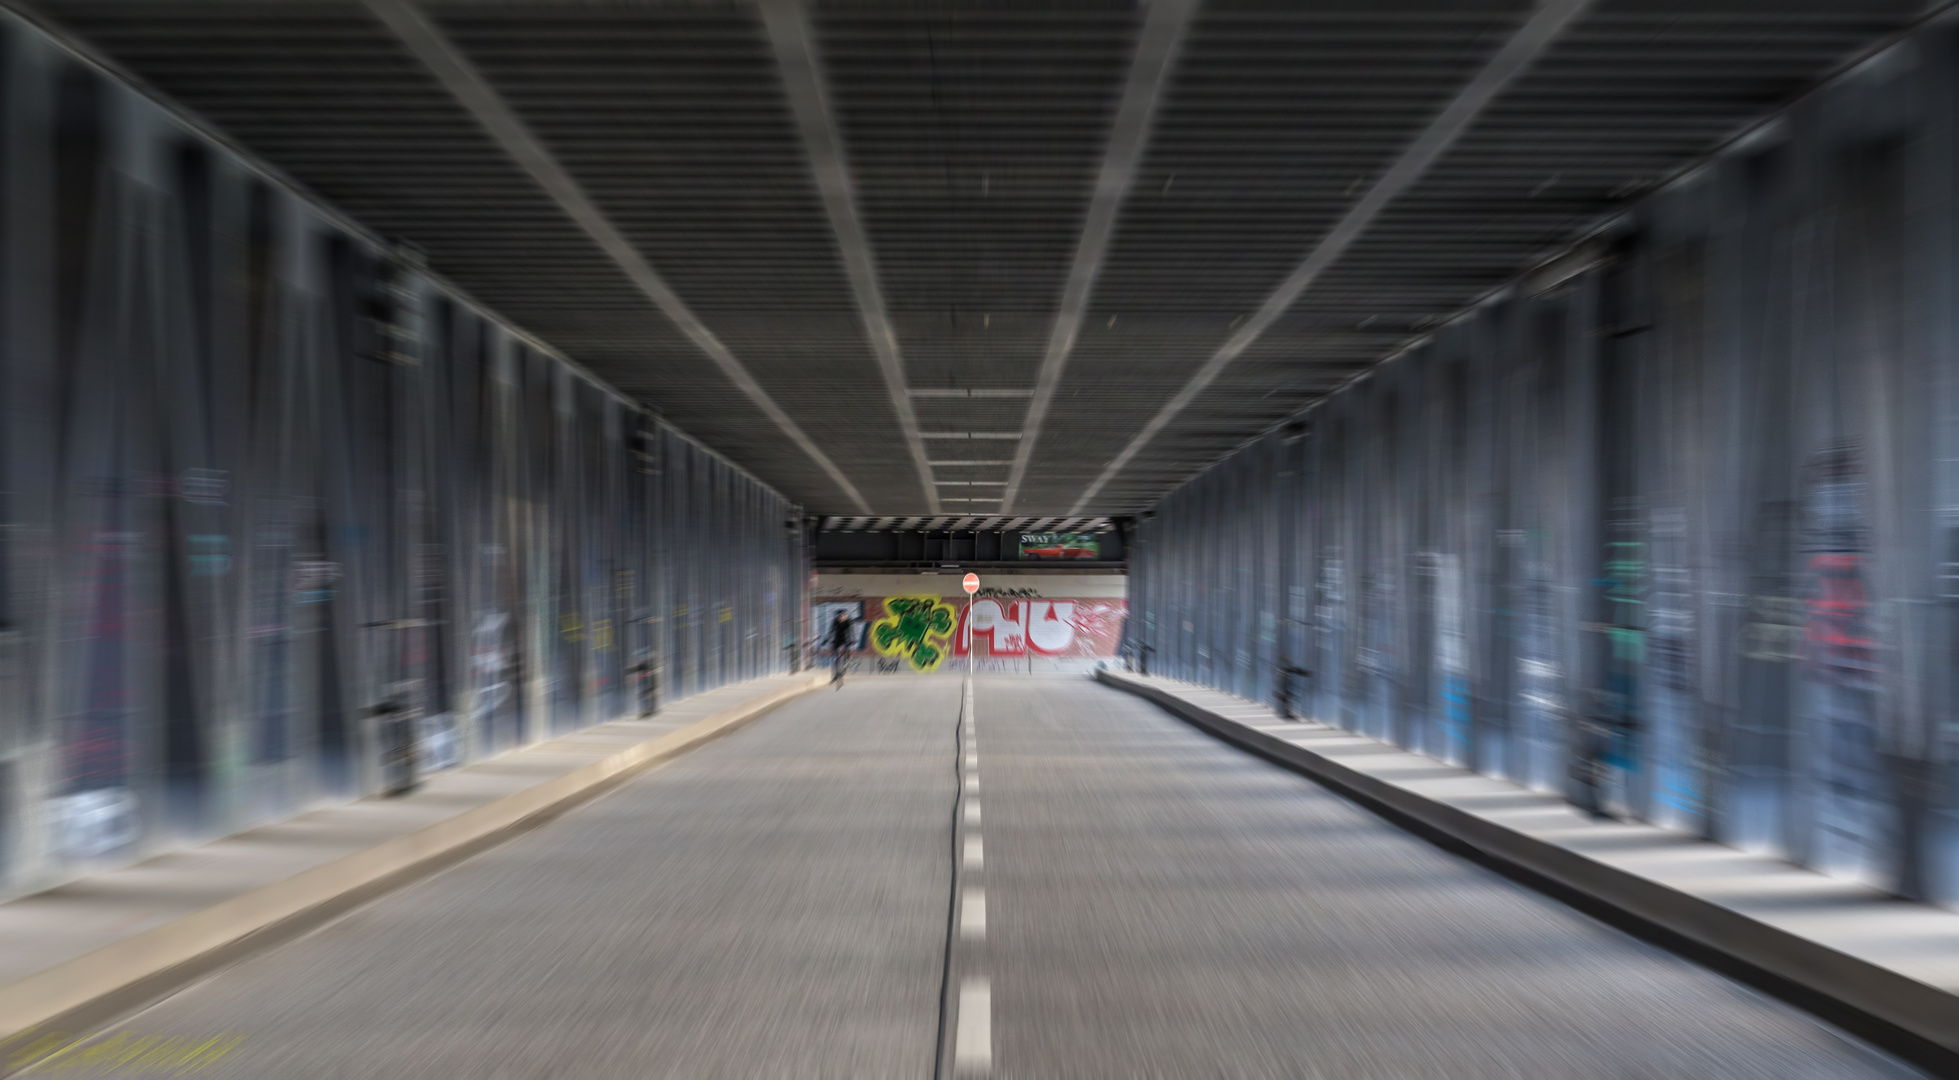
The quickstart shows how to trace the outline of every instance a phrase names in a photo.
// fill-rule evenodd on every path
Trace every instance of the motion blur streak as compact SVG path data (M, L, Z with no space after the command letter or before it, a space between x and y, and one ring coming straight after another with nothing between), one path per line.
M1959 0L0 0L0 1040L0 1068L104 1074L149 1060L249 1078L1237 1078L1809 1080L1902 1074L1879 1050L1959 1072ZM1488 865L1679 950L1662 953L1484 870ZM1274 761L1381 809L1378 820Z
M311 803L412 786L419 775L784 666L803 611L797 510L763 485L479 309L422 270L412 249L381 246L132 91L11 20L3 26L7 347L0 355L5 528L0 529L0 892L20 893L171 845L286 816Z
M1424 844L1302 779L1224 746L1140 700L1075 677L975 676L986 766L987 904L984 974L969 966L954 986L968 1006L990 998L991 1016L964 1012L961 1056L1001 1077L1228 1077L1345 1080L1507 1080L1519 1076L1817 1080L1908 1075L1803 1016ZM144 1031L231 1031L244 1041L200 1076L299 1079L372 1076L646 1078L840 1077L909 1080L930 1076L949 897L950 756L961 681L947 678L853 676L842 694L816 693L549 826L165 1001L139 1018Z

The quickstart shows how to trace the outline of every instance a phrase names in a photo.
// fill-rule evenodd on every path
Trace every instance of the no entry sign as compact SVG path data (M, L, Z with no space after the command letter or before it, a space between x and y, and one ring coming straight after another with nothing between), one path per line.
M975 594L979 587L979 578L977 574L968 572L963 578L962 584L965 592L969 595Z

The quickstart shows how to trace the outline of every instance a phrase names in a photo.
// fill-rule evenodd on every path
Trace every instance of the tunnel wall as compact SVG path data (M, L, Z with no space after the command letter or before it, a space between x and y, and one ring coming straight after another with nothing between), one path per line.
M13 894L328 802L399 788L416 776L631 713L645 703L783 669L803 619L807 575L795 508L760 483L494 318L421 270L412 252L379 244L128 86L89 67L34 30L9 20L0 30L0 478L0 892Z
M1942 28L1907 42L1808 98L1768 129L1640 203L1616 226L1177 489L1137 525L1127 645L1157 672L1273 702L1284 664L1299 668L1297 710L1323 721L1592 804L1944 903L1959 902L1959 839L1954 830L1955 650L1959 634L1959 394L1954 357L1954 37Z

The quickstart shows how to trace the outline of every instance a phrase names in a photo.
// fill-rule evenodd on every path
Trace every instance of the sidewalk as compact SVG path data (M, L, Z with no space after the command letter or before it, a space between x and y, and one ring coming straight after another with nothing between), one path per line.
M149 1000L251 949L306 929L379 893L455 861L636 772L684 753L829 680L826 672L767 677L727 686L669 705L653 718L608 723L434 776L405 798L372 798L320 810L0 905L0 1047L24 1031L82 1030ZM0 1076L19 1065L0 1050Z
M1444 846L1458 850L1573 905L1768 990L1941 1075L1959 1075L1959 913L1898 900L1871 888L1655 826L1591 820L1560 798L1469 771L1324 724L1280 721L1270 708L1225 693L1166 679L1105 670L1095 676L1104 683L1143 697L1215 736L1296 771Z

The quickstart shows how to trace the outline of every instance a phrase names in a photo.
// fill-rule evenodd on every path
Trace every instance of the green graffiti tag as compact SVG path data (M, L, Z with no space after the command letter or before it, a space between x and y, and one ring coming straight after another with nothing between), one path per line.
M914 669L923 672L935 670L946 658L949 637L955 625L955 611L951 604L936 596L889 597L885 601L887 616L874 624L871 633L872 644L880 655L906 657Z

